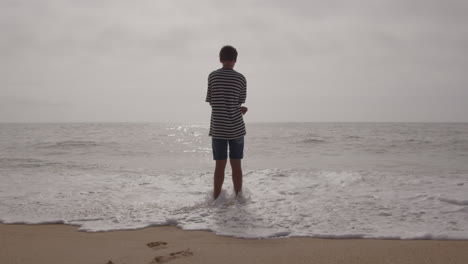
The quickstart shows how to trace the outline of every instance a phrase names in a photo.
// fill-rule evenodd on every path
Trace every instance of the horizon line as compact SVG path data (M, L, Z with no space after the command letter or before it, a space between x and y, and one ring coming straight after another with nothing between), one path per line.
M468 123L468 121L245 121L246 124L263 123L441 123L439 124L448 123L458 123L462 124L464 123ZM91 123L204 123L209 124L209 121L47 121L43 122L39 121L40 122L0 122L0 124L62 124L66 123L68 124Z

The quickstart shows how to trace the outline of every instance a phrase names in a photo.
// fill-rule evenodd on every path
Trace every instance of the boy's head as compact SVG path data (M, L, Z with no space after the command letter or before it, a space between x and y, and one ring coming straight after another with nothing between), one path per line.
M234 47L227 45L221 48L219 56L220 56L220 62L224 64L235 64L235 63L237 59L237 55L238 55L237 51Z

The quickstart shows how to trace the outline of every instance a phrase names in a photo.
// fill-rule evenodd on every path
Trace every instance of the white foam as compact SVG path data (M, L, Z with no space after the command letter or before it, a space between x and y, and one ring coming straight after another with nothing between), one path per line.
M414 135L405 137L399 132L408 130L405 125L391 133L375 134L373 128L366 133L350 128L345 132L326 128L322 130L298 124L278 128L271 125L260 126L249 131L244 168L244 190L236 198L228 170L223 191L216 201L212 200L213 161L208 147L207 127L203 125L185 126L136 125L129 128L105 126L93 138L87 127L54 130L49 127L37 130L13 129L14 133L6 134L5 130L0 130L0 149L7 152L0 153L0 222L5 223L61 223L81 226L80 230L88 232L143 228L148 226L171 225L190 230L208 230L221 235L254 238L293 237L415 239L468 239L468 171L459 157L465 143L460 141L455 148L435 148L444 142L446 128L420 145ZM432 154L424 161L411 145L417 145ZM297 144L300 140L321 139L320 144ZM31 135L23 131L41 131L40 135ZM360 135L349 140L348 135Z
M415 195L414 190L421 181L414 178L412 183L405 180L404 175L396 176L366 171L308 171L271 169L265 170L248 171L245 176L243 193L237 197L232 190L232 184L228 181L217 200L212 199L211 174L207 172L181 172L171 175L156 175L133 173L100 175L84 174L45 180L39 177L29 178L30 190L17 193L13 185L10 192L3 190L0 210L3 223L61 223L79 225L81 230L91 232L124 229L137 229L149 226L172 225L189 230L211 230L217 234L250 238L263 238L301 236L328 238L376 238L399 239L453 239L468 238L468 231L464 229L468 226L466 200L434 196L434 194L452 192L464 186L433 180Z

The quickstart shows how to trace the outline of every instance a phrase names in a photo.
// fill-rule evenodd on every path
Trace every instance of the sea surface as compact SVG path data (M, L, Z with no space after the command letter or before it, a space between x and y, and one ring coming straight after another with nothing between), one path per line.
M208 230L220 235L250 238L295 237L416 239L468 239L468 123L248 123L243 164L244 178L244 189L241 197L235 198L228 166L222 195L215 202L212 198L213 162L207 123L66 123L10 124L2 123L0 127L0 223L62 223L80 226L80 230L90 232L140 228L161 225L174 225L187 230Z

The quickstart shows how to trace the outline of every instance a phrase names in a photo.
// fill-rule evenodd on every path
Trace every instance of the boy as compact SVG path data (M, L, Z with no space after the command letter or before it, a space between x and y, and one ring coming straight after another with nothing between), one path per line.
M240 106L246 101L246 87L247 83L245 77L240 73L233 69L237 59L237 50L231 46L224 46L220 51L220 61L223 67L210 73L208 79L208 88L206 102L209 102L212 109L209 134L212 138L213 159L216 161L214 176L214 189L213 196L216 200L220 194L224 179L224 175L228 154L228 144L229 146L229 155L232 172L232 178L236 197L240 192L242 188L242 176L241 159L243 158L244 138L246 131L243 116L247 111L247 107Z

